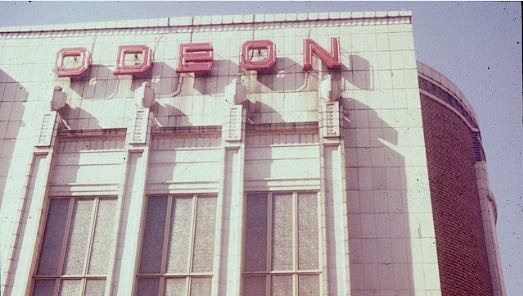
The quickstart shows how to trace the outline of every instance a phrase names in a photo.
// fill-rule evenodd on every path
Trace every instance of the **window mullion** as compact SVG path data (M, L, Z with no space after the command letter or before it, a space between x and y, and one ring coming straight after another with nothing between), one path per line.
M172 213L172 207L174 196L167 196L167 206L165 220L164 233L164 237L162 250L161 265L159 283L159 295L163 295L164 290L165 286L165 278L162 274L166 273L167 266L167 262L168 243L170 240L169 236L170 232L171 222L170 224Z
M61 282L60 276L62 275L64 262L65 260L65 256L67 245L69 239L69 235L72 217L72 215L74 207L74 199L70 198L69 201L69 206L67 214L64 233L64 237L62 243L60 254L59 262L57 268L57 275L56 273L57 280L55 281L54 292L53 290L53 295L58 295L59 290L59 286Z
M266 263L267 267L267 271L269 274L272 269L272 214L272 192L269 192L267 198L267 258ZM266 296L271 296L271 284L272 278L268 273L265 277L266 283Z
M96 225L96 217L98 212L99 202L99 198L95 198L93 201L93 207L92 211L90 228L87 246L86 252L84 260L84 264L82 276L83 277L81 283L81 294L79 295L85 295L86 280L84 276L88 273L88 270L90 262L92 249L92 245L94 240L94 233Z
M194 254L194 245L195 237L196 225L197 203L197 196L193 195L192 217L192 223L191 236L189 250L189 256L188 265L186 287L186 295L190 295L191 287L191 279L190 275L192 271L193 258Z
M272 291L272 281L274 276L285 276L285 280L291 279L289 295L298 296L300 292L300 275L315 275L319 277L320 291L322 291L321 287L322 266L320 260L320 266L317 268L300 270L300 239L305 239L307 237L300 238L300 223L304 222L300 220L300 192L295 192L289 192L285 194L285 203L287 206L290 201L290 207L286 206L284 214L287 215L290 224L286 231L291 231L284 235L291 235L285 239L291 239L291 254L288 255L292 261L290 266L285 270L274 270L272 259L272 243L274 239L273 235L274 221L274 211L273 207L274 199L274 195L279 193L267 192L266 199L267 212L266 223L267 226L266 231L266 253L267 259L265 271L243 271L242 277L258 277L265 276L265 296L269 296L276 291ZM315 194L315 201L313 210L318 214L317 228L318 236L318 255L321 255L323 247L321 233L322 222L320 222L321 216L321 209L318 196ZM306 214L303 218L305 222L309 218ZM247 211L245 215L250 215Z

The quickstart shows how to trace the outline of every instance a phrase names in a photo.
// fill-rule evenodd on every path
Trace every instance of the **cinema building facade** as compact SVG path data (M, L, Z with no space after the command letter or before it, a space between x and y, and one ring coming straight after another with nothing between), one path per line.
M1 286L2 295L407 295L505 295L495 229L496 205L488 184L486 166L476 115L459 89L439 72L415 60L411 13L403 12L329 13L187 17L133 21L7 28L0 28L0 87Z

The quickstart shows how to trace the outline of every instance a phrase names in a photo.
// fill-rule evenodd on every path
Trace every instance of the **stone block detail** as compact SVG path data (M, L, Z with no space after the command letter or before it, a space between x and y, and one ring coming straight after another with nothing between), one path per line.
M134 144L142 144L146 143L149 114L149 109L143 109L135 111L135 117L133 118L132 129L129 134L130 138L129 143Z
M322 128L322 137L340 137L340 115L339 102L328 102L323 104L322 121L323 121Z
M229 113L227 116L225 127L225 141L240 141L242 134L242 122L243 110L241 105L236 105L238 106L233 106L229 108Z
M40 132L36 146L42 147L43 146L51 146L52 139L55 127L57 116L57 111L56 113L55 111L44 114L41 127Z

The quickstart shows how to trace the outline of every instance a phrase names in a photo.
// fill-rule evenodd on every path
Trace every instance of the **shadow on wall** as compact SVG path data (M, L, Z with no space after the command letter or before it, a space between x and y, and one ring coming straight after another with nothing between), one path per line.
M67 125L70 129L98 129L102 128L99 123L98 119L92 114L86 111L80 107L72 108L67 104L58 112L65 121Z
M84 99L109 99L117 95L119 81L118 77L114 75L111 69L103 65L92 65L88 76L81 79L71 79L71 89Z
M198 76L194 78L193 84L187 87L193 88L198 92L194 94L210 95L221 94L225 93L225 87L232 82L233 79L240 79L241 73L240 69L238 64L228 59L223 59L219 60L214 60L213 67L209 75L210 76Z
M358 55L354 54L348 54L348 57L351 64L350 70L346 65L342 64L342 71L343 75L347 81L357 88L363 90L374 90L374 82L371 75L372 75L373 71L372 67L366 59Z
M343 98L344 109L348 109L353 120L344 127L346 154L347 201L350 268L350 282L351 292L355 295L362 295L379 291L393 295L413 295L413 277L409 220L407 204L407 191L405 162L403 156L389 147L398 144L398 132L381 119L374 110L352 98Z
M157 102L152 108L152 111L155 115L160 126L181 126L204 125L212 125L216 124L216 113L221 114L222 110L217 111L216 108L221 108L225 87L232 82L233 79L241 77L237 74L238 65L228 60L215 60L211 73L206 76L195 76L191 74L180 74L171 66L163 62L154 63L153 72L151 78L137 79L133 79L133 90L137 88L144 82L151 81L151 84L155 91Z
M289 58L283 57L277 59L277 63L273 72L265 74L259 74L257 78L259 84L253 87L253 92L286 92L309 91L317 91L317 81L321 73L330 74L336 73L326 68L325 64L321 63L317 59L314 68L316 69L321 68L321 71L310 71L307 73L303 71L303 66L302 62L297 62ZM372 67L366 59L354 54L347 54L351 64L350 68L343 64L341 68L341 73L347 81L359 89L364 90L374 90L374 83L371 76L372 72Z
M265 145L278 144L300 144L300 135L295 135L287 133L276 134L264 132L257 132L254 128L256 124L264 124L269 122L274 123L283 123L284 121L280 113L267 105L259 101L253 103L246 100L247 108L247 132L245 132L246 150L253 147L260 147L258 141L263 142L265 141L260 138L265 138L269 143L265 142ZM272 149L266 149L265 156L269 161L270 165L251 166L250 168L254 171L247 174L258 176L254 179L268 180L275 177L270 175L273 170L271 167L275 161L272 154ZM251 139L258 137L257 141L252 141ZM248 178L245 175L244 178Z
M97 118L101 114L91 114L82 107L82 100L108 100L118 96L119 99L125 99L130 105L135 103L128 101L132 98L127 98L125 94L118 94L118 90L120 79L114 75L111 69L101 65L95 65L91 69L88 77L81 79L75 79L71 80L71 89L79 95L80 101L75 103L81 107L73 107L67 106L60 112L63 117L71 129L98 129L102 127ZM193 78L188 75L182 80L179 79L179 74L169 65L163 62L155 62L150 73L143 76L133 77L129 94L131 94L145 82L150 82L155 91L155 95L158 100L167 99L173 99L179 96L185 96L205 94L210 91L211 93L213 88L209 84L210 79L206 77L199 77ZM183 113L180 108L161 102L154 105L151 109L160 126L191 126L189 112ZM237 67L237 65L229 61L225 61L217 60L215 67ZM184 99L181 104L193 111L193 100ZM112 126L127 126L126 123L116 122ZM115 118L116 121L121 118Z
M118 85L120 82L119 76L113 74L113 70L103 65L93 65L88 76L84 78L71 80L71 89L75 91L78 95L84 99L109 99L118 95ZM173 67L163 62L154 62L151 71L141 76L137 76L133 77L130 90L134 91L138 88L145 82L150 82L154 88L157 96L173 96L178 86L178 75Z
M214 60L212 69L210 74L206 76L205 75L193 77L193 74L182 74L176 73L176 70L168 64L163 62L154 62L151 77L133 80L132 91L141 86L142 82L150 81L155 91L157 98L162 98L182 96L201 95L215 95L219 93L223 94L225 91L224 87L228 84L235 78L240 78L239 65L229 60ZM184 79L179 79L181 74Z
M247 101L246 103L248 104L247 108L248 112L248 124L273 123L280 123L284 122L284 121L279 111L276 110L264 103L259 100L253 102ZM285 98L281 98L282 104L283 105Z
M157 125L161 127L192 126L189 116L175 107L169 104L163 104L157 101L152 105L151 110Z
M6 73L0 70L0 157L0 196L5 196L4 191L9 180L7 178L10 169L13 164L13 155L20 128L24 126L22 119L25 110L25 106L24 102L27 102L28 97L28 93L24 86L19 83ZM3 198L0 198L0 209L2 205Z
M310 83L310 79L307 80L308 75L303 70L303 65L300 63L286 57L277 58L275 68L271 73L263 74L259 74L257 78L258 84L255 88L254 92L285 92L308 91L316 90L316 83Z

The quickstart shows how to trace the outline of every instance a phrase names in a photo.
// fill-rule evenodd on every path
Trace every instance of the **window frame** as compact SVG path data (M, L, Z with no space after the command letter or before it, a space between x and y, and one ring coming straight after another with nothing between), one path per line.
M323 256L324 248L324 241L322 229L324 224L322 210L322 204L320 192L311 190L306 190L282 191L277 190L273 191L256 191L244 192L244 196L242 226L241 270L240 279L240 295L246 296L244 283L246 276L265 276L265 296L272 296L272 276L283 276L287 275L292 277L292 295L299 296L299 276L304 275L317 275L319 287L318 292L322 296L324 275L324 260ZM267 209L267 215L266 219L267 227L267 236L266 271L245 271L245 264L246 256L245 256L247 225L247 200L250 195L258 195L265 194ZM272 239L273 213L272 208L274 195L286 195L290 194L292 199L292 270L282 270L276 271L272 270ZM298 200L300 194L314 194L316 199L318 246L318 269L299 270L298 217L297 208L298 210Z
M215 206L215 222L213 234L214 236L213 253L213 257L216 256L217 249L216 244L218 237L216 232L218 228L220 221L218 221L218 195L210 193L189 193L185 194L159 194L147 195L145 203L143 207L143 217L139 235L139 239L138 254L136 264L135 282L132 295L138 295L139 279L158 279L158 295L165 295L166 280L171 279L185 279L185 295L191 295L191 289L192 279L197 278L208 278L211 282L211 290L213 285L212 280L214 278L216 268L213 261L211 271L207 272L193 272L194 245L195 245L198 198L214 198L216 203ZM192 203L191 216L191 232L189 246L189 251L186 272L182 273L178 272L167 272L167 266L170 236L173 224L171 223L172 217L173 204L175 198L190 198ZM143 243L145 231L145 226L150 198L156 197L167 198L167 204L164 229L160 273L140 273L143 248Z
M89 280L105 280L105 291L107 288L107 281L113 269L108 265L106 274L88 274L92 255L94 239L99 209L100 200L114 200L115 204L114 211L116 215L118 208L118 196L103 195L83 196L52 196L47 198L44 207L42 223L40 223L38 245L31 278L30 291L29 295L33 295L35 291L36 282L40 280L55 280L52 296L59 296L61 282L65 280L80 280L80 295L85 295L87 282ZM65 263L65 259L70 238L74 207L77 200L93 200L93 204L90 215L89 236L86 247L86 252L81 275L69 275L63 274ZM47 227L49 220L49 213L52 200L59 200L61 199L69 199L65 224L63 240L61 246L59 261L57 267L57 271L55 275L39 275L38 272ZM113 226L111 231L112 239L111 247L113 247L117 238L114 232L114 228L118 221L113 220Z

